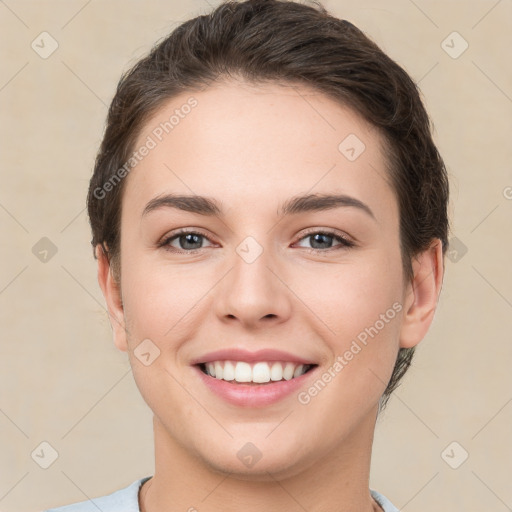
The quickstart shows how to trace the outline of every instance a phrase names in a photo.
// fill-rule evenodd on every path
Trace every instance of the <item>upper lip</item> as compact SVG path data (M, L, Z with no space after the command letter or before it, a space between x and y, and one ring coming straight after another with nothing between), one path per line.
M301 364L317 364L314 362L306 359L283 351L272 349L263 349L253 352L248 351L244 349L234 348L229 348L210 352L194 359L191 362L192 365L217 361L223 361L227 360L248 362L269 361L276 361L291 362Z

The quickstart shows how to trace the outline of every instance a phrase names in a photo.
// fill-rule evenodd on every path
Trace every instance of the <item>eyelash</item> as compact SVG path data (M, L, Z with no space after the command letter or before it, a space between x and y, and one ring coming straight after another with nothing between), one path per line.
M315 230L306 233L296 241L300 241L316 234L326 235L332 237L340 242L341 245L325 249L305 248L309 253L319 254L329 252L333 250L348 249L355 247L356 244L347 238L333 231L327 230ZM158 247L173 253L182 254L195 254L205 248L189 250L181 250L170 246L170 242L184 235L193 234L199 235L212 242L207 235L198 230L191 230L183 229L165 238L160 242L158 243Z

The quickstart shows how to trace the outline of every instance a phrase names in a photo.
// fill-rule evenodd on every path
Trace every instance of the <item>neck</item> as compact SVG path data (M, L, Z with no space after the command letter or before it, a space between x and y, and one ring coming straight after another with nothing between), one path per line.
M286 511L331 512L346 512L356 510L362 512L383 512L370 495L369 488L369 477L371 453L376 416L376 409L353 432L350 436L323 456L310 461L301 467L262 471L257 475L249 476L223 472L206 461L199 454L193 455L171 437L158 419L154 416L155 458L155 475L143 485L139 494L140 512L172 512L177 511L234 512L242 509L246 512L259 512L263 510L270 512Z

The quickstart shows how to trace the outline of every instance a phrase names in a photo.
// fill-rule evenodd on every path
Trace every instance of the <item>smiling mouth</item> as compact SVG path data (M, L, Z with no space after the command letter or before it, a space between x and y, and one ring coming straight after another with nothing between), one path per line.
M290 362L282 362L278 361L249 363L244 361L228 361L214 361L206 363L201 363L197 365L203 373L213 378L236 384L254 385L269 384L295 379L307 373L318 365L314 364L301 364Z

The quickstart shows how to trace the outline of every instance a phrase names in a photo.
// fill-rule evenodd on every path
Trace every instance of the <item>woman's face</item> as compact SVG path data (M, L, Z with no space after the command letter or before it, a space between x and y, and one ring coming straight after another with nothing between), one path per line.
M269 472L291 474L354 443L373 429L378 402L391 375L400 344L400 333L407 291L403 281L399 239L399 217L396 199L388 182L380 136L361 117L319 93L301 86L225 84L200 92L176 96L145 125L134 148L139 150L140 161L126 179L121 218L121 294L123 309L120 318L127 331L116 328L115 341L120 350L128 350L136 383L170 444L179 445L211 468L242 475ZM211 367L224 370L228 359L226 378L267 380L269 373L275 381L243 384L206 375L198 364L213 360ZM316 365L304 375L290 379L290 373L301 362ZM314 202L310 196L338 196L342 198ZM287 379L279 373L278 361L291 364L283 366ZM173 196L190 197L173 201Z

